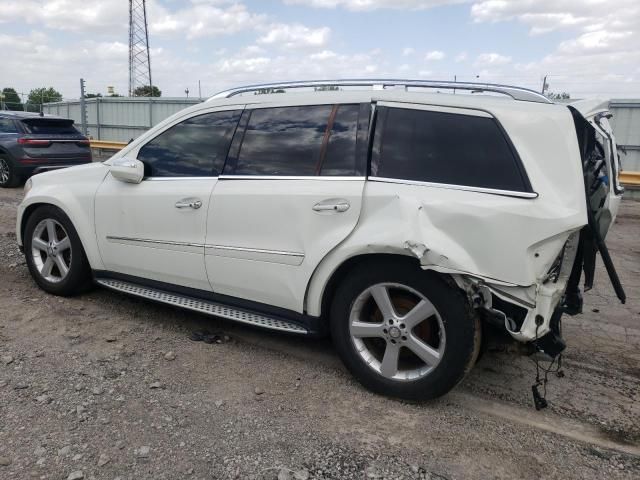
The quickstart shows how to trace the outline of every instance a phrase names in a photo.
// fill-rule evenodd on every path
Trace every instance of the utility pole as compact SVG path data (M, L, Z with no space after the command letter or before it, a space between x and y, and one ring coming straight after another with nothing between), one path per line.
M153 86L151 72L151 65L149 49L149 41L146 8L146 0L129 0L129 96L134 96L135 89L141 86L149 86L149 96L153 96Z
M81 130L83 135L88 136L88 130L87 126L88 122L86 105L85 96L85 82L82 77L80 80L80 90L81 94L80 98L81 120Z
M543 79L541 93L544 95L549 86L547 82L547 79L548 75L545 75Z
M198 85L199 99L202 100L201 86L201 82L202 81L198 80Z

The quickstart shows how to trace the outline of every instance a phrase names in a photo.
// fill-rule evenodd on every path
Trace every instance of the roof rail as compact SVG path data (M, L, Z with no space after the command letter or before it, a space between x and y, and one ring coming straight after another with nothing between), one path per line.
M369 86L376 90L382 90L388 87L416 87L420 88L466 90L474 92L488 92L504 94L515 100L542 103L554 103L543 95L535 91L520 87L487 83L459 82L443 81L396 79L345 79L341 80L324 80L302 81L283 82L251 85L229 89L218 93L210 97L207 101L216 99L229 98L244 93L268 89L284 89L318 87L365 87Z

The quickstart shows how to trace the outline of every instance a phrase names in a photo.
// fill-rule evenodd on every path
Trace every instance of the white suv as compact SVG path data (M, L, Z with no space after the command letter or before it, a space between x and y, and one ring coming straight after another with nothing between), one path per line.
M616 214L623 191L618 183L618 156L605 105L589 101L570 106L554 104L536 92L508 86L385 80L377 81L300 82L233 89L180 112L148 131L107 161L39 175L28 181L17 219L17 237L36 283L48 293L71 296L95 283L125 293L256 326L301 335L331 334L342 360L359 381L374 391L413 400L442 396L461 380L477 359L485 324L496 325L519 341L555 357L565 347L560 335L560 315L581 312L579 281L583 269L587 288L592 284L596 250L601 252L621 300L625 300L603 240ZM279 89L287 93L256 94Z

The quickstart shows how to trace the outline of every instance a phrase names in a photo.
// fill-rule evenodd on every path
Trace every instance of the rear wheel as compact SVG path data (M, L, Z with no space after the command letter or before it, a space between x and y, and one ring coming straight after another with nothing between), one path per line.
M432 272L427 272L401 262L388 262L374 268L368 266L356 269L341 285L333 301L331 325L334 342L345 365L364 386L378 393L411 400L424 400L444 395L458 383L472 366L477 356L481 332L479 321L470 308L464 295Z
M10 187L17 187L20 183L21 179L11 161L5 156L0 156L0 186L5 188Z
M51 206L44 206L39 208L28 218L24 234L24 247L27 264L31 274L36 282L43 290L56 295L66 296L75 294L88 289L92 285L90 268L81 243L76 231L68 217L58 208Z

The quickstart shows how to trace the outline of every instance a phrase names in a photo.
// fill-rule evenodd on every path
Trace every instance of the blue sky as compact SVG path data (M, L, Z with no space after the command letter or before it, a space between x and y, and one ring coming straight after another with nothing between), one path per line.
M636 0L275 0L260 1L198 0L147 0L154 81L166 96L183 96L186 87L195 95L199 79L205 96L232 85L294 79L362 77L397 77L472 80L515 84L540 89L543 75L548 75L551 91L569 91L573 97L640 97L640 3ZM108 85L114 86L117 92L126 94L128 78L128 9L126 0L0 0L0 47L3 53L0 87L11 86L24 93L37 86L54 86L68 98L78 97L78 78L86 78L88 91L105 93Z

